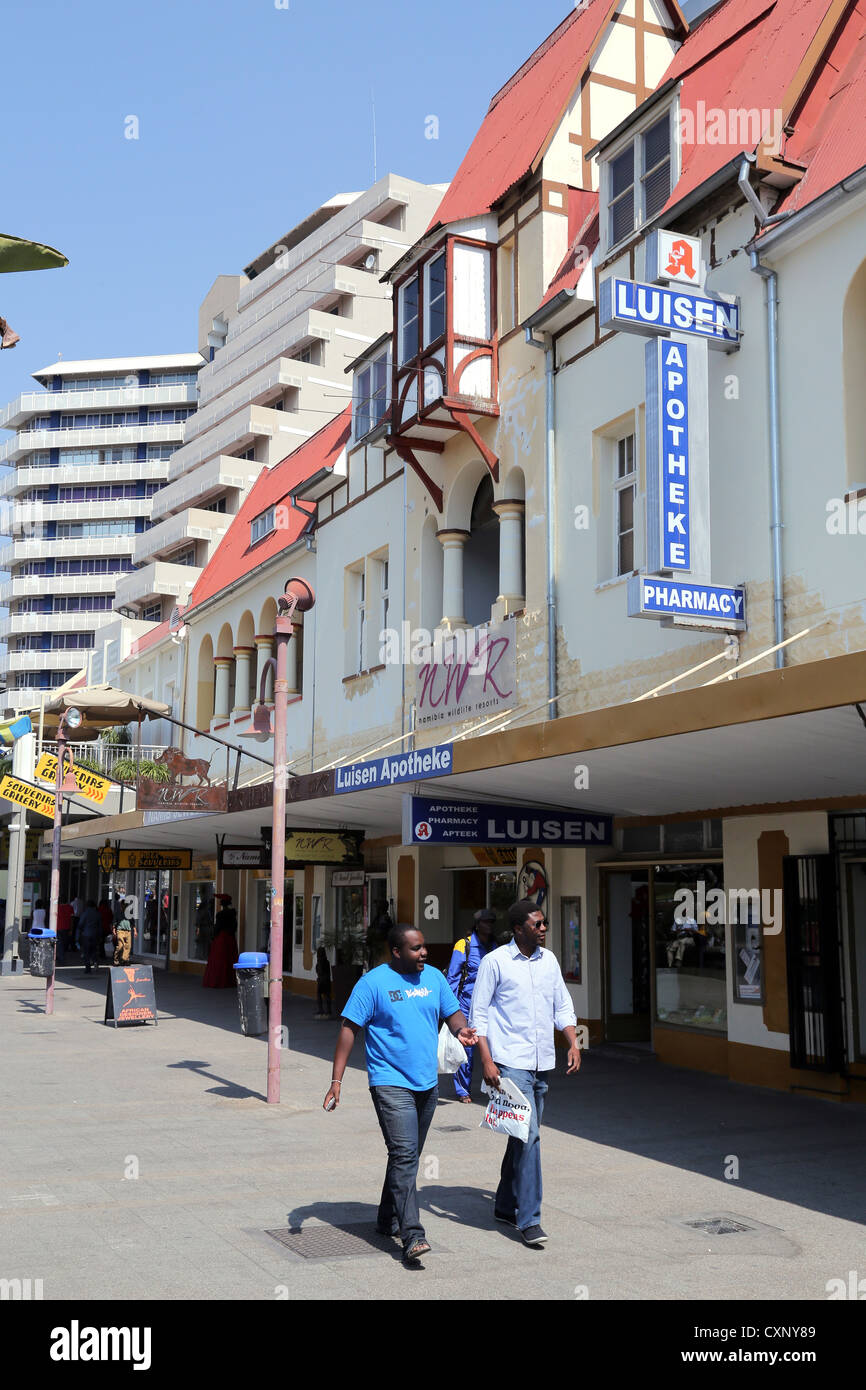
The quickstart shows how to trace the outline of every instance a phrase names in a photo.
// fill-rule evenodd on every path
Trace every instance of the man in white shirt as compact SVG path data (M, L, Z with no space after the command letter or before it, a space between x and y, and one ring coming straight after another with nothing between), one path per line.
M514 940L486 955L479 966L470 1014L470 1026L476 1028L484 1078L488 1086L496 1089L503 1075L513 1081L526 1098L532 1110L528 1141L509 1137L494 1204L495 1219L519 1229L525 1245L539 1247L548 1239L540 1225L542 1182L539 1132L547 1086L545 1073L555 1068L554 1027L562 1031L568 1042L567 1074L578 1072L581 1055L576 1040L576 1015L554 953L543 949L548 922L531 899L523 899L508 910Z

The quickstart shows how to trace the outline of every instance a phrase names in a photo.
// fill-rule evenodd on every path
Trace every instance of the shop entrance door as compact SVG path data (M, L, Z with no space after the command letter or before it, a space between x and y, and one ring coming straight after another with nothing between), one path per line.
M835 863L832 854L819 855L786 856L783 861L783 893L789 1001L790 1054L792 1066L828 1073L844 1070L843 1005L841 995L840 947L837 917Z
M606 964L605 1039L612 1042L648 1042L651 1038L651 1007L650 974L651 965L649 875L648 869L635 868L603 872L603 888Z

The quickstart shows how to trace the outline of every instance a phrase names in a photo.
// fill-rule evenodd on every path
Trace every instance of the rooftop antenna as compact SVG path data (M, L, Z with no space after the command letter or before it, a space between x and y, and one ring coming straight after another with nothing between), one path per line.
M373 182L377 182L377 154L376 131L375 96L373 88L371 87L372 134L373 160Z

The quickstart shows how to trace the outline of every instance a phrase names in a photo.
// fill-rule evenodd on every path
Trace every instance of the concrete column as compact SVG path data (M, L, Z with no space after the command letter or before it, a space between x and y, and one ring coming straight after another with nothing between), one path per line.
M525 584L523 572L523 518L525 505L523 501L513 500L504 500L493 504L493 510L498 514L500 525L499 575L499 593L497 603L505 603L510 611L523 606L525 601Z
M441 625L445 627L456 628L468 626L464 613L464 594L463 551L470 534L467 530L439 530L436 535L443 547L443 613Z
M230 682L233 658L227 657L216 657L214 663L216 670L214 705L214 720L227 720L229 716Z
M235 701L233 715L240 714L248 714L250 710L250 687L251 663L256 654L256 647L235 646L233 650L236 664L235 687Z
M259 704L259 692L261 688L261 681L266 662L274 655L274 634L255 635L255 642L257 654L257 663L254 699L255 704ZM265 703L273 707L274 699L273 695L274 685L273 668L271 667L268 674L265 689Z

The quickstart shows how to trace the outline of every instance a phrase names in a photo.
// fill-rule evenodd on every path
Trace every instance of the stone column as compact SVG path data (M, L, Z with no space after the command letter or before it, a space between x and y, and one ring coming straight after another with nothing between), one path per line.
M274 636L270 634L255 635L255 642L257 657L256 678L253 705L258 705L262 674L268 660L274 656ZM274 678L273 667L270 667L267 677L265 688L265 704L272 708L274 703Z
M255 647L235 646L233 650L236 664L235 687L235 704L232 712L233 716L241 714L245 715L250 712L250 686L251 662L256 653Z
M216 670L214 705L214 720L227 720L229 716L230 682L234 657L216 657L214 663Z
M439 530L436 535L443 547L443 613L441 625L448 628L457 628L469 626L464 614L464 596L463 551L471 532L463 530Z
M499 593L496 603L504 606L504 612L512 612L525 606L525 583L523 571L523 521L525 502L518 500L504 500L493 504L493 510L498 514L500 525L499 575Z

